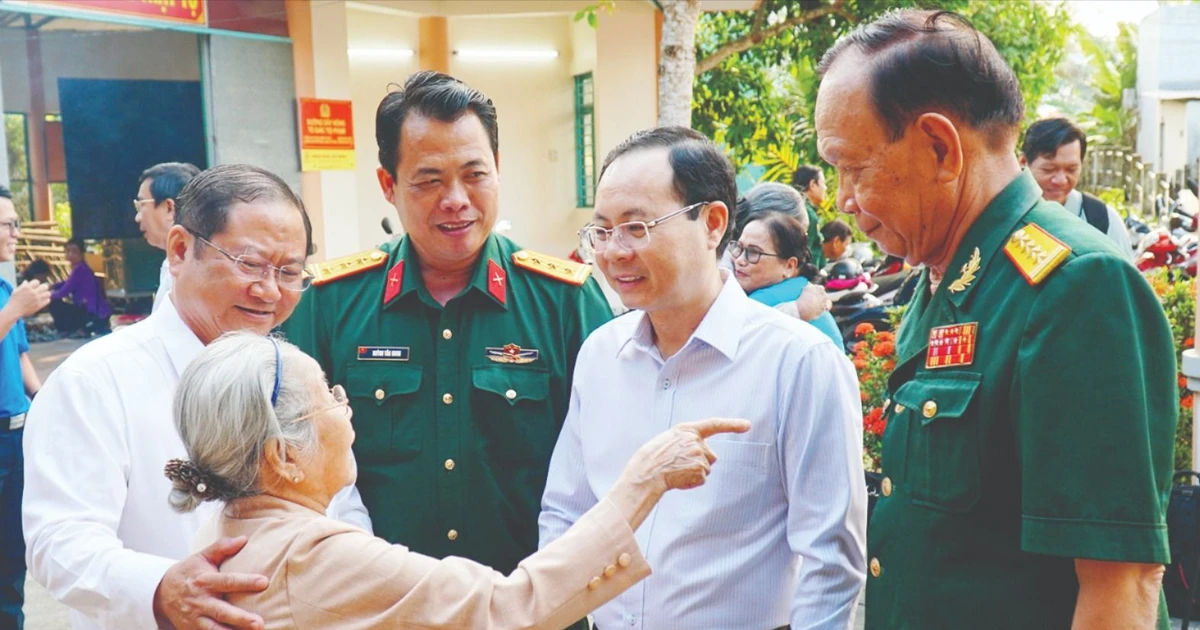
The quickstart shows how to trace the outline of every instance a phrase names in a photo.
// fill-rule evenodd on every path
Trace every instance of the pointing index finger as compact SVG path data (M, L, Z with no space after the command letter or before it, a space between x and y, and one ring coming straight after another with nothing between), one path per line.
M746 433L751 427L751 423L747 420L743 419L725 418L709 418L707 419L685 424L685 428L694 431L702 438L706 438L719 433Z

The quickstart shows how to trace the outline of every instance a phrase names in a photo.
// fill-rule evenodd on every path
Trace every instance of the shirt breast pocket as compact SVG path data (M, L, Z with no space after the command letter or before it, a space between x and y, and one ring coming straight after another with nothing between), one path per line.
M967 512L978 502L981 490L979 417L976 400L981 380L981 374L962 372L920 373L897 390L893 400L900 406L893 410L894 415L904 414L908 432L905 460L905 481L915 503L942 511Z
M422 380L422 366L400 364L352 365L348 367L345 387L354 412L353 423L356 432L355 453L365 462L391 462L411 460L419 454L422 446L422 416L416 408L416 396Z
M551 374L541 369L520 368L506 365L485 365L472 368L473 401L474 417L489 447L499 458L513 462L548 462L558 435L558 421L552 412L549 394Z
M742 528L750 515L764 516L764 505L771 500L766 487L781 485L778 480L771 480L772 459L776 453L772 444L722 439L707 439L706 443L718 457L704 485L677 493L682 520L686 527L710 533L731 532Z

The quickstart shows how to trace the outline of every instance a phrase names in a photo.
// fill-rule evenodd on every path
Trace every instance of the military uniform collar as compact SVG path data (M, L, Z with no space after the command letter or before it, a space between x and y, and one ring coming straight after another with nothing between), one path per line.
M968 231L959 246L937 291L958 307L963 306L979 284L981 277L1013 232L1017 224L1037 202L1042 196L1042 191L1027 169L1006 186L988 205Z
M403 236L399 242L390 259L384 287L384 304L385 308L414 292L424 301L434 303L425 286L420 272L418 256L408 236ZM507 311L508 287L508 274L503 262L503 257L498 238L495 234L491 234L485 242L474 272L464 292L477 292Z

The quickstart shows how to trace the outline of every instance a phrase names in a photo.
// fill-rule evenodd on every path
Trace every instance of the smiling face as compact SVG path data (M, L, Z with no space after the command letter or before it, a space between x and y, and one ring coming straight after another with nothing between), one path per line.
M1064 204L1070 192L1075 189L1082 167L1081 144L1077 139L1058 147L1054 155L1042 155L1035 158L1029 165L1030 171L1042 190L1045 199Z
M738 240L740 250L764 252L757 263L750 264L746 252L734 259L736 280L746 293L777 284L796 275L799 262L796 257L784 258L777 256L779 249L766 225L763 221L756 220L746 224Z
M239 274L234 263L223 254L200 242L182 226L174 226L169 233L167 250L174 282L171 298L180 315L205 345L227 331L250 330L264 335L288 318L299 300L301 293L280 289L274 276L264 280L250 280ZM212 243L234 256L245 255L263 260L276 267L305 264L306 235L300 210L286 201L261 199L250 203L239 202L229 209L225 229L209 238Z
M686 307L708 288L696 279L701 269L715 268L716 250L725 231L727 215L724 204L717 202L699 208L699 218L693 219L687 213L671 218L649 230L650 244L642 249L628 250L611 238L607 249L596 256L597 265L627 307L652 313L659 310ZM594 225L606 228L632 221L650 222L680 209L686 205L673 189L674 174L665 148L633 150L616 159L606 169L596 191Z
M934 260L944 246L954 218L955 182L939 181L941 162L937 138L932 137L914 123L899 140L892 142L884 123L874 108L870 87L871 62L858 50L847 50L833 65L822 81L817 101L815 117L819 151L826 162L837 169L839 177L837 208L852 217L861 231L889 254L902 257L915 264ZM862 105L848 107L847 102Z
M492 151L487 132L477 116L468 112L452 122L445 122L413 113L401 125L399 159L395 179L382 167L376 172L386 199L395 207L403 227L420 258L423 269L456 270L467 266L476 260L496 221L498 214L499 179L496 156Z

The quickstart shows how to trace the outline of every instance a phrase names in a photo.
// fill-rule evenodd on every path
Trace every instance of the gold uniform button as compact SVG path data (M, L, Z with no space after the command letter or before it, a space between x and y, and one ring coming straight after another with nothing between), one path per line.
M379 251L375 251L370 254L370 260L377 261L383 259L385 255Z
M883 408L885 410L889 407L891 406L891 399L889 398L884 401Z
M520 251L515 254L515 258L522 261L527 260L529 256L528 252L524 251Z
M897 403L894 408L895 413L901 413L905 411L905 406L901 404Z
M386 396L386 392L382 389L377 389L374 394L376 400L382 401Z
M443 339L448 340L452 338L453 334L451 330L449 329L445 329L442 331L442 335Z
M448 459L444 461L444 466L447 471L453 471L456 465L454 459Z
M890 478L885 477L881 483L881 490L884 497L888 497L892 494L893 484Z
M604 576L611 578L616 572L618 568L614 565L610 565L605 568L604 572Z
M506 398L509 400L514 400L517 396L517 392L512 389L508 389L505 394Z
M445 393L442 398L442 402L447 405L451 405L454 399L450 393Z
M930 400L925 402L922 409L924 417L928 419L932 418L936 415L938 410L938 406L934 400Z
M881 565L877 558L871 558L869 565L869 569L872 576L876 578L880 577L882 569L881 570Z
M453 541L458 538L458 533L455 529L448 530L447 536L448 540Z
M632 558L630 554L626 553L623 553L618 556L617 563L620 567L627 567L632 563Z

